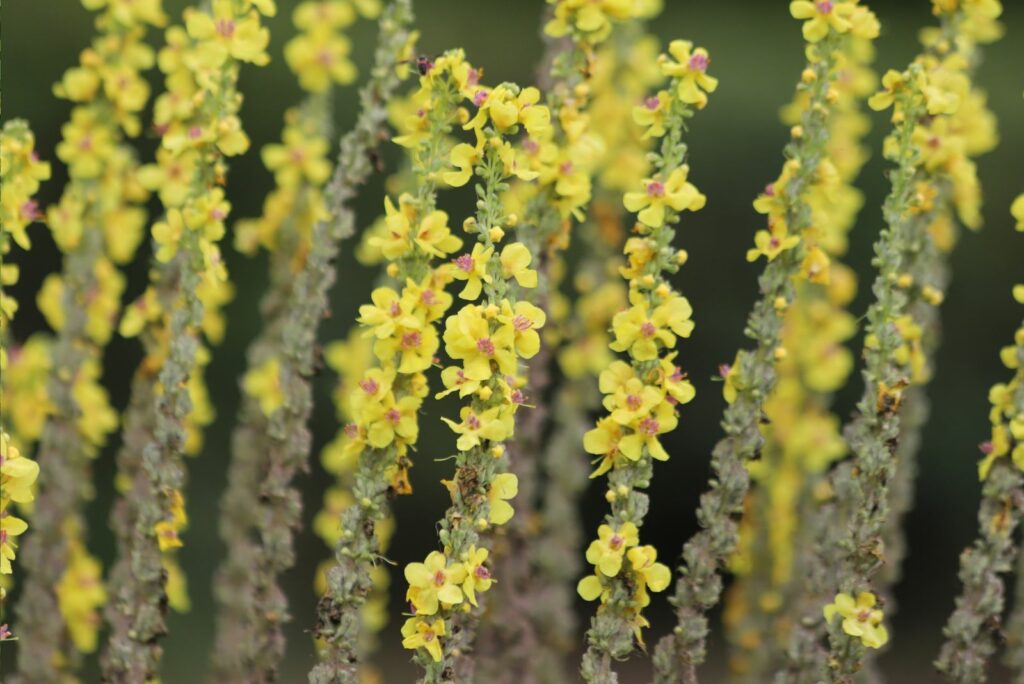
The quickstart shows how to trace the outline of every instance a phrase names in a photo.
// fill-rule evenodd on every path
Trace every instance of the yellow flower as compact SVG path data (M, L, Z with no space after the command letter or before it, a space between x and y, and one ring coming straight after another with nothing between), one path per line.
M99 114L93 109L88 107L75 107L72 112L71 120L62 127L62 140L57 146L56 151L59 158L69 166L69 173L73 178L90 179L98 177L102 172L107 162L114 154L115 147L114 138L115 132L107 123L102 121Z
M513 307L506 301L502 301L502 310L498 317L504 325L511 327L515 352L520 358L527 359L531 358L537 354L540 348L540 337L537 331L545 325L546 315L542 309L525 301L517 301Z
M348 58L352 48L350 41L342 35L324 30L316 30L297 35L286 44L284 52L285 58L292 71L298 75L300 86L307 91L318 93L326 92L333 83L345 85L355 82L357 75L356 65Z
M449 218L446 212L435 209L421 219L414 236L414 242L424 254L439 258L443 258L460 249L463 243L460 238L452 234L448 222Z
M459 437L457 441L457 448L464 452L481 445L483 441L500 442L508 438L512 431L511 421L501 416L499 407L494 407L483 411L478 414L471 407L465 406L460 411L460 424L445 417L441 418Z
M671 573L668 567L663 564L656 562L657 552L653 546L648 545L644 546L637 546L628 550L627 555L633 572L638 578L641 587L640 591L649 590L655 592L663 591L670 584Z
M478 548L472 544L464 556L463 563L465 571L465 579L462 585L462 590L468 600L473 606L477 606L476 591L486 592L491 586L493 582L490 572L485 565L489 551L485 548Z
M548 0L549 4L556 4L554 16L545 26L545 33L554 37L561 37L575 31L584 35L588 41L594 44L602 41L610 34L613 22L623 21L632 17L636 8L635 3L631 0Z
M23 457L18 449L11 443L10 436L4 432L0 432L0 509L4 508L9 500L20 503L28 503L34 500L34 484L39 474L39 467L36 462L28 458Z
M313 185L319 185L325 182L331 174L331 165L326 158L328 143L324 138L317 136L309 136L298 127L289 126L284 129L282 144L268 144L262 150L262 159L267 169L274 173L276 182L282 188L297 188L304 180Z
M397 437L408 443L414 443L418 435L417 413L422 402L417 396L404 396L396 401L394 394L388 391L379 402L368 402L359 413L360 423L367 428L367 441L375 448L382 449L391 444Z
M589 546L586 553L586 559L602 574L608 577L617 576L621 568L624 556L627 550L637 545L639 541L638 528L631 522L626 522L616 529L607 524L601 525L598 530L598 539L593 541Z
M797 246L800 242L800 237L796 235L788 235L788 231L784 228L773 232L761 230L755 234L755 248L748 250L746 257L747 261L753 262L763 255L770 261L774 260L781 253Z
M704 48L693 49L691 41L675 40L669 44L669 52L675 61L662 57L659 61L663 74L678 79L677 94L681 101L688 104L693 104L698 108L703 108L707 102L707 94L716 91L719 81L705 73L710 63L710 57Z
M0 515L0 574L12 574L12 562L16 557L16 547L15 538L24 533L28 527L26 522L16 517L6 510L1 510Z
M884 616L882 611L875 608L876 598L874 594L869 592L861 592L855 600L852 595L845 593L840 593L835 596L834 602L825 606L823 612L825 620L830 623L837 614L843 618L842 629L846 634L860 639L864 646L877 649L885 645L888 640L888 633L886 627L881 624Z
M659 178L649 178L643 180L644 192L627 192L624 197L624 206L630 211L638 214L639 221L652 228L658 228L664 225L666 206L679 213L684 210L697 211L705 205L707 199L687 179L689 168L686 164L672 171L666 181Z
M670 94L666 91L661 91L655 96L649 97L640 105L633 108L632 117L635 123L646 128L643 134L643 140L653 137L662 137L666 132L665 125L665 115L670 109L672 100Z
M492 283L492 278L488 270L489 263L494 251L494 247L485 247L478 241L474 246L471 254L463 254L454 260L455 267L452 271L452 276L457 280L463 280L467 281L465 286L459 294L460 298L470 301L476 300L481 294L483 283Z
M1011 206L1011 214L1016 220L1016 231L1024 231L1024 194L1020 194L1013 202Z
M489 320L479 306L469 305L447 319L443 338L446 350L452 359L461 360L467 378L478 381L484 381L491 377L496 371L502 375L515 375L517 368L517 361L514 349L516 332L515 325L501 325L492 331Z
M685 297L673 294L665 303L659 305L651 312L646 301L641 297L634 297L633 305L628 309L615 315L612 322L612 329L615 339L609 346L615 351L628 352L635 361L649 361L657 358L659 343L667 348L672 348L676 342L676 336L689 337L695 325L691 319L692 308Z
M473 173L474 168L482 159L482 136L477 132L477 145L472 145L465 143L460 143L454 146L450 154L450 162L458 171L446 171L441 175L445 183L453 187L461 187L468 183Z
M499 256L503 275L507 279L515 279L522 288L536 288L538 280L537 271L529 268L532 258L530 250L524 245L520 243L511 243L504 248Z
M182 212L176 209L172 209L167 212L164 220L156 222L152 228L153 239L157 245L157 250L155 256L156 260L162 263L169 263L177 254L185 226Z
M529 135L533 137L546 137L551 131L550 112L546 106L539 104L540 92L536 87L527 87L516 93L507 85L499 85L491 91L479 90L474 97L474 102L479 108L475 117L464 125L464 129L481 130L489 118L499 132L503 132L517 125L523 125Z
M301 31L312 31L320 29L339 29L346 28L356 22L356 16L352 6L349 2L336 0L313 0L299 3L292 15L293 24Z
M518 495L518 479L516 475L511 473L500 473L494 476L487 493L489 504L489 510L488 519L491 524L502 525L508 522L514 516L514 508L507 502Z
M600 456L599 465L590 476L591 480L607 472L617 465L617 458L620 453L619 444L625 433L622 427L608 416L599 420L594 428L585 433L583 442L585 451L590 454Z
M71 558L56 587L59 608L71 639L78 651L82 653L93 653L97 646L99 629L102 625L102 621L96 609L106 602L107 597L102 577L102 568L98 560L89 555L82 547L76 539L71 548Z
M407 565L404 574L409 586L406 597L416 610L416 615L433 615L437 613L441 604L454 605L463 602L463 593L459 586L466 578L466 569L462 563L449 564L446 556L442 552L434 551L428 555L423 563L414 562Z
M243 388L248 395L258 401L261 410L267 418L284 405L285 399L280 380L281 370L280 362L275 356L267 359L258 366L248 371L243 378Z
M631 422L630 426L635 432L622 438L619 444L619 448L622 454L631 460L636 461L641 457L643 448L646 447L651 457L655 459L664 461L670 458L658 439L658 435L674 430L678 422L674 409L670 403L663 401L654 406L652 411Z
M424 648L435 662L441 662L442 656L441 637L446 635L445 621L440 618L430 621L415 617L407 619L401 630L403 638L402 644L404 648L414 650L420 648Z
M251 12L242 17L235 10L233 0L213 0L211 13L194 9L186 10L185 21L188 35L199 43L200 59L203 65L212 68L217 68L224 64L229 58L262 66L270 62L265 50L269 42L269 31L261 26L258 14Z
M790 12L794 19L805 20L802 29L803 36L808 42L815 43L825 38L831 29L842 34L853 28L850 20L854 9L854 5L843 0L794 0L790 5Z

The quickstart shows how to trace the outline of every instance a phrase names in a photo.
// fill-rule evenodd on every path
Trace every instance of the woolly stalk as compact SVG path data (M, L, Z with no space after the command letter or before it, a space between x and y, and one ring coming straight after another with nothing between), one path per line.
M751 312L744 333L757 345L751 350L740 350L733 365L724 368L728 404L721 423L726 435L714 448L711 465L713 471L712 488L701 497L696 517L702 529L683 546L681 567L671 602L676 608L677 623L672 635L661 639L654 653L655 681L661 684L697 681L696 668L705 661L708 630L707 611L719 602L722 590L721 571L738 546L738 520L749 485L748 464L759 459L763 443L764 404L776 385L775 360L781 345L784 313L795 297L794 279L799 276L808 250L803 243L813 218L805 195L817 179L820 163L827 149L829 118L833 110L830 98L842 35L832 30L823 39L808 46L809 61L801 80L808 97L800 121L786 150L787 162L782 176L764 197L770 217L769 231L760 234L758 243L770 260L759 280L760 295Z
M265 300L263 333L250 347L247 386L239 424L234 436L230 484L223 503L222 535L229 547L228 558L218 575L217 592L221 612L215 661L220 678L232 681L273 681L285 647L282 625L289 619L287 599L279 584L280 575L294 564L294 532L301 524L301 498L292 481L297 473L307 471L311 441L307 425L312 408L311 380L315 371L317 330L328 313L328 291L336 277L334 263L341 240L354 234L354 216L347 203L374 170L370 155L382 136L384 104L397 88L396 58L406 40L412 12L407 1L390 4L381 18L380 40L372 75L361 96L364 106L354 130L342 141L337 168L325 201L334 209L329 219L314 223L308 243L301 236L297 218L285 222L275 237L281 249L272 256L277 264L275 283ZM299 125L325 141L330 131L329 92L310 95L299 114ZM300 202L316 199L316 187L300 190ZM305 206L298 213L316 213L316 207ZM290 272L297 261L303 263L297 274ZM265 368L272 372L261 382Z

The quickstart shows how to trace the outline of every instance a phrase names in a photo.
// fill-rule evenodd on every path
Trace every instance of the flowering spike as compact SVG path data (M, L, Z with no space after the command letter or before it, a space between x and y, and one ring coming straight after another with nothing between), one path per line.
M719 574L740 542L736 518L741 514L749 483L748 465L757 460L765 443L760 429L766 400L777 386L777 363L788 356L782 342L784 315L796 296L796 282L811 280L812 273L803 265L817 247L811 202L812 189L830 184L829 165L822 163L829 133L829 122L838 102L833 84L840 74L841 50L851 36L870 40L878 34L878 23L871 11L853 1L839 0L831 10L850 18L850 24L828 21L804 29L808 63L802 75L800 89L805 92L799 125L793 128L782 173L754 203L755 210L768 216L768 227L755 235L755 248L747 255L752 261L764 256L768 262L759 280L760 296L749 316L745 333L757 344L753 350L741 350L724 375L724 395L728 404L721 424L727 435L715 446L712 456L714 486L701 497L698 515L702 528L683 548L683 562L672 601L676 605L677 623L673 635L662 640L655 651L655 682L696 682L696 667L706 659L707 611L719 601L722 586ZM790 8L795 19L807 19L820 9L810 3L793 2Z
M183 491L185 475L181 456L199 451L202 426L213 419L202 380L202 369L210 358L201 336L216 344L224 334L219 308L232 296L219 246L230 209L222 187L227 171L225 158L242 154L250 144L237 115L242 99L236 88L241 63L266 64L269 31L261 26L261 13L273 13L273 4L263 0L216 0L200 9L188 8L183 15L184 26L172 26L166 33L167 45L158 56L168 90L155 101L154 118L162 139L157 164L144 171L143 180L160 193L167 213L151 228L156 262L149 289L122 319L122 334L143 333L147 355L133 386L133 395L125 423L125 446L119 456L119 498L112 518L121 556L111 574L111 604L107 611L113 630L102 659L104 676L111 681L142 681L158 676L167 607L185 611L188 605L183 576L174 554L187 521ZM182 167L189 180L183 188L176 187Z

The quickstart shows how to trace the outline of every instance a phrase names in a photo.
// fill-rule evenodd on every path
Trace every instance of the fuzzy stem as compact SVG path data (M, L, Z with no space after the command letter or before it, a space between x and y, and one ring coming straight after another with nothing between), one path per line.
M217 669L231 681L273 681L285 647L282 626L288 619L287 599L279 585L279 576L294 564L294 532L301 524L301 498L292 481L298 472L307 472L311 441L307 425L313 406L311 381L316 369L318 328L321 320L329 315L327 294L337 275L334 265L341 240L354 234L354 211L347 205L374 171L373 153L383 136L385 117L384 105L400 84L395 71L397 54L406 41L412 13L408 2L391 3L381 17L380 40L371 77L360 96L363 106L355 128L341 142L337 171L328 189L327 200L332 210L331 220L315 224L307 257L299 274L279 276L264 304L265 330L249 349L250 369L272 355L280 358L280 382L284 404L268 418L259 407L258 398L246 395L235 435L230 483L223 505L222 534L229 546L229 557L218 576L218 593L222 614L218 632ZM313 98L307 105L320 128L329 127L328 109ZM291 255L275 256L284 264L292 261Z
M102 236L96 224L84 229L80 248L67 256L63 275L65 322L58 334L52 352L54 372L50 380L48 395L56 408L43 433L37 459L40 465L39 488L32 516L32 533L27 537L21 557L26 576L22 596L17 607L21 643L18 682L52 682L60 678L62 670L74 670L80 657L68 639L60 613L56 588L68 564L68 543L64 529L69 520L82 527L82 505L92 494L87 448L76 424L81 411L73 397L75 380L85 360L100 352L85 334L88 317L84 300L95 285L94 267L103 250Z

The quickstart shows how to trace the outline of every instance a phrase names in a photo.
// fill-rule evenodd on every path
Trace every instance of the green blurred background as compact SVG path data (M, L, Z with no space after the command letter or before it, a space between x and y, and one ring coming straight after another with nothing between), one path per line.
M721 87L693 122L690 136L692 179L710 199L706 210L686 217L679 239L692 256L677 282L695 306L696 333L682 345L682 358L698 389L698 399L684 409L680 428L666 441L673 460L658 466L645 536L671 559L695 527L694 508L708 477L707 464L723 403L713 378L718 364L732 360L755 288L758 266L745 263L744 253L761 221L751 208L752 198L777 175L787 134L776 113L790 99L803 59L798 23L789 18L785 0L670 0L655 28L662 40L684 37L709 48ZM945 332L931 393L935 406L922 451L917 506L908 518L909 554L897 596L893 647L882 658L883 668L895 682L938 682L931 666L956 589L957 555L973 536L979 489L976 476L977 444L987 438L987 388L1006 374L996 359L999 347L1008 342L1021 313L1009 297L1010 286L1024 276L1024 237L1013 233L1008 204L1024 187L1024 1L1004 0L1007 37L988 50L978 78L1000 120L1001 146L978 163L985 190L985 230L965 236L952 261L955 280L944 309ZM246 346L257 332L257 297L266 284L265 257L246 259L227 248L227 261L239 294L228 308L228 335L209 368L208 381L219 418L208 432L205 453L189 463L188 509L192 524L180 557L189 577L193 611L171 617L164 672L166 683L191 682L203 676L213 633L211 578L223 550L215 529ZM25 117L37 133L40 155L51 160L69 105L53 97L50 88L91 39L91 19L76 0L5 0L2 12L3 118ZM532 82L542 46L538 32L542 0L418 0L421 52L433 54L454 46L464 46L473 62L485 68L487 82ZM257 149L279 135L283 110L302 97L281 58L282 43L291 35L290 12L295 0L278 0L283 10L271 21L273 63L266 69L245 68L242 77L244 123L254 142L251 152L232 163L229 191L235 217L256 216L272 179L260 164ZM425 426L413 479L416 494L396 502L399 525L391 556L400 565L423 556L436 542L432 521L442 516L447 496L437 482L451 467L432 460L450 453L452 439L440 426L437 405L428 403L421 423ZM298 564L285 578L294 614L282 682L302 681L315 654L306 632L313 622L312 572L327 551L308 530L298 540ZM865 310L871 244L881 225L880 205L887 189L879 149L888 121L876 113L869 145L875 151L859 182L868 199L853 237L849 261L863 277L855 312ZM931 21L928 0L871 1L882 22L877 68L901 67L916 53L916 30ZM59 268L60 260L44 228L35 227L33 253L16 257L25 265L15 295L23 304L14 327L16 340L46 326L31 302L44 276ZM376 275L357 264L346 250L333 296L333 317L321 329L324 341L343 337ZM98 496L90 506L92 548L109 564L114 546L106 521L112 494L114 441L96 462ZM107 354L107 382L117 407L126 405L129 379L141 354L135 341L114 340ZM337 429L329 396L335 378L326 373L317 379L317 403L313 426L318 449ZM394 618L385 637L385 682L412 681ZM300 478L310 520L329 481L315 462L310 475ZM364 21L351 30L357 63L366 70L376 32ZM361 228L381 210L382 192L378 178L357 201ZM662 595L651 605L652 641L669 628L670 613ZM40 197L43 207L56 200L67 175L58 161ZM354 87L338 97L337 124L344 131L355 117ZM129 270L129 298L144 288L148 253L141 253ZM596 485L584 502L588 530L596 526L604 504ZM717 640L711 650L708 681L718 681L724 650ZM857 377L840 397L838 409L846 416L861 388ZM445 200L456 221L472 208L466 195ZM140 142L144 160L150 158L156 142L149 136ZM179 17L184 0L166 0L168 12ZM640 681L647 671L640 663L627 669ZM392 614L400 610L398 580ZM85 680L96 680L94 662Z

